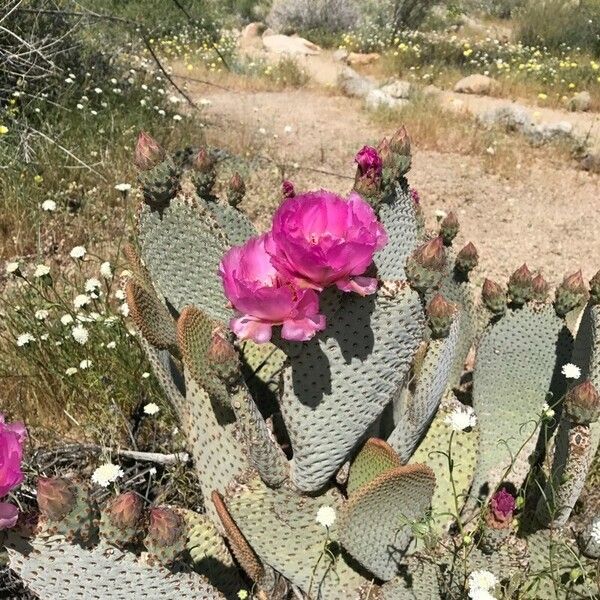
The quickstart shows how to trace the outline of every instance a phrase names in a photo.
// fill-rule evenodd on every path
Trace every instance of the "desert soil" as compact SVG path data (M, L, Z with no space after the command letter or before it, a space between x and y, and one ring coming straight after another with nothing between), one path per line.
M435 210L455 210L462 224L456 244L461 245L471 240L480 251L480 276L504 279L525 260L531 269L539 269L547 279L555 283L566 273L581 268L588 279L600 268L600 176L576 169L574 162L529 160L516 165L517 176L503 177L485 168L485 158L449 152L443 153L421 150L417 139L413 144L413 166L409 175L410 184L419 191L429 225L435 225ZM248 140L259 140L262 155L275 161L265 172L257 172L250 182L248 195L243 205L260 225L266 225L269 213L279 200L278 180L282 177L275 164L300 165L287 170L286 176L294 181L298 189L330 188L345 193L350 189L354 173L353 156L363 144L376 144L381 137L392 133L374 124L362 107L362 102L338 95L320 81L306 88L276 92L228 92L200 85L189 89L196 97L211 100L206 114L213 125L208 127L208 141L237 149ZM589 114L581 116L553 111L550 120L571 120L577 128L598 122L599 115ZM487 108L498 100L460 96L464 105L472 106L478 102ZM291 133L285 133L286 126L293 128ZM257 192L253 183L264 188ZM454 95L447 93L449 104Z

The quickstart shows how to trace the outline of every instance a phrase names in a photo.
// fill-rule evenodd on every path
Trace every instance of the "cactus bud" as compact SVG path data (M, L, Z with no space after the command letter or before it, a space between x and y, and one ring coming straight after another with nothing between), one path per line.
M531 273L526 264L525 263L510 276L508 284L508 292L512 303L517 306L521 306L533 298L533 278Z
M381 141L377 147L377 152L384 166L389 166L392 155L392 151L390 145L390 143L386 136Z
M380 188L382 176L382 170L383 166L382 161L376 149L369 146L365 146L355 155L355 161L357 164L357 170L355 178L354 189L360 194L368 198L376 195Z
M436 293L427 306L427 314L429 323L432 333L432 337L437 338L441 338L446 337L449 333L453 318L456 312L456 307L445 299L440 293Z
M143 503L141 498L134 492L127 492L117 496L113 499L109 503L105 509L105 513L112 524L122 530L137 527L141 519L143 508Z
M564 278L562 283L556 288L555 304L555 308L558 315L562 317L575 308L584 304L587 300L589 294L584 282L581 270Z
M584 424L595 422L600 418L600 396L594 385L588 379L582 383L571 388L566 395L564 399L564 405L566 413L569 419L575 423Z
M483 285L482 292L482 299L486 307L493 313L497 315L505 314L507 302L506 293L500 285L493 281L486 278Z
M516 502L515 497L504 489L501 489L492 496L490 503L491 512L495 520L501 522L509 522L512 520L513 514L516 508Z
M542 275L539 272L538 275L532 279L532 283L533 295L533 299L540 302L544 302L547 298L549 287L549 285Z
M236 171L231 178L229 182L227 197L228 201L231 206L236 207L240 204L244 197L246 192L246 187L244 182L240 174Z
M390 149L393 153L405 156L411 156L411 141L405 126L403 125L394 133L389 143Z
M210 196L216 180L216 159L208 152L206 148L201 147L192 161L192 167L194 171L192 178L197 192L200 197L208 199L215 199Z
M598 271L592 278L589 283L590 287L590 292L591 302L595 305L600 304L600 271Z
M478 253L476 247L470 242L460 250L455 261L455 269L459 272L466 275L476 267L478 263Z
M203 173L208 173L214 169L216 162L215 158L210 155L206 148L202 147L198 151L192 163L193 168L197 171Z
M148 535L158 546L172 546L184 535L184 522L181 516L171 509L159 507L150 509Z
M445 245L448 246L450 245L457 234L459 229L459 223L456 214L451 210L442 221L440 225L440 235L443 239Z
M65 478L51 478L39 477L37 485L37 500L40 511L47 519L54 521L59 521L65 518L75 507L77 500L77 494L72 482Z
M226 383L234 383L238 378L240 374L239 369L239 358L235 348L221 333L217 328L213 333L207 356L207 361L211 368L215 370L218 378Z
M294 186L292 182L288 180L284 180L282 183L282 193L284 198L292 198L296 196Z
M141 131L137 140L134 156L134 163L141 171L149 170L161 162L165 159L165 152L155 139L145 132Z
M443 241L441 237L437 237L424 244L417 248L407 260L406 269L407 278L411 286L419 291L425 291L439 283L445 264L446 258Z

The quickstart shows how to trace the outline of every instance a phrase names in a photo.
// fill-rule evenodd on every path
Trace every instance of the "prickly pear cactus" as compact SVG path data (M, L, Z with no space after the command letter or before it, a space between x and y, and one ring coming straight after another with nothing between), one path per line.
M250 193L238 173L222 186L215 151L200 147L169 155L144 133L135 152L144 198L139 209L135 244L125 250L132 274L126 288L131 317L156 375L180 420L204 499L205 513L201 515L174 507L147 507L126 493L96 508L75 481L39 481L40 516L24 519L5 539L10 565L41 598L234 598L330 600L433 600L455 598L600 598L592 564L600 545L597 520L580 524L570 518L600 439L600 315L600 274L591 281L589 294L580 272L564 278L551 303L547 282L523 265L510 277L506 287L486 279L480 297L472 283L478 256L472 243L457 251L451 246L460 227L454 214L447 215L437 231L425 231L420 199L405 179L411 162L408 135L404 127L376 149L367 146L358 153L354 189L369 201L360 209L374 221L360 233L367 239L375 230L387 240L355 279L347 276L324 291L299 266L288 275L277 302L260 304L258 312L280 310L283 302L318 297L320 311L299 319L298 308L270 321L239 308L224 291L219 271L224 254L257 234L241 207ZM269 255L270 287L282 284L282 252ZM567 382L570 361L581 370L578 381ZM284 198L294 199L294 185L284 181ZM273 230L262 238L266 251L275 243ZM473 372L465 373L465 361L474 354ZM219 186L226 189L226 200L214 195ZM311 245L322 242L309 230Z

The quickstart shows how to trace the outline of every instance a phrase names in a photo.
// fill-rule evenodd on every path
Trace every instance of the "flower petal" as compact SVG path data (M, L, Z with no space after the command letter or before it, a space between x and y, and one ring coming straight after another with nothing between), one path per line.
M324 315L318 314L317 315L295 320L288 320L284 321L281 334L282 338L291 341L307 341L313 338L316 333L323 330L326 325L326 320Z
M243 316L231 319L230 323L230 327L235 334L241 339L250 339L257 343L265 343L270 341L272 333L272 324L258 320L248 315L241 315Z
M18 517L18 511L17 507L12 504L4 502L0 502L0 530L12 528L17 523Z
M355 292L362 296L370 295L376 293L378 283L376 278L364 277L355 277L338 281L336 284L339 289L345 292Z

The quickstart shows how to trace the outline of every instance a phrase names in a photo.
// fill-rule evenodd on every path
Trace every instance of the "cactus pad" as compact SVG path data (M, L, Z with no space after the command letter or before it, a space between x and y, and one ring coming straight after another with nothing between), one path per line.
M426 465L412 464L389 470L356 491L343 508L339 521L340 541L348 552L364 567L380 579L389 580L399 573L399 566L412 537L411 524L423 518L430 506L435 484L434 472Z
M342 297L340 308L326 330L316 338L304 344L295 355L290 357L291 366L284 370L281 410L289 432L294 452L293 479L299 489L309 491L322 487L342 464L359 439L391 400L408 370L424 329L423 317L418 295L405 285L385 284L376 296L362 297L348 293Z
M383 473L402 465L398 455L391 446L384 441L377 438L369 438L352 463L349 472L347 487L347 492L348 496L352 495L363 486L369 483Z

